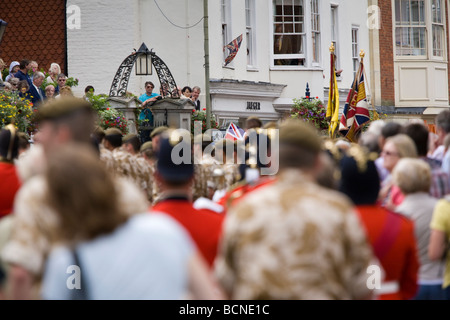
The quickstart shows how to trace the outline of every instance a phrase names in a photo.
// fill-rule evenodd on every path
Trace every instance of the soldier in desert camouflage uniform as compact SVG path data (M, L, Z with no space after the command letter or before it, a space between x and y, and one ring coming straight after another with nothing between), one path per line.
M280 150L279 154L280 168L277 180L273 183L249 193L228 211L225 219L221 244L215 267L215 274L231 299L251 300L256 299L363 299L372 297L371 291L367 286L367 269L375 260L363 229L350 201L340 193L319 186L315 181L321 149L321 141L315 129L302 121L292 119L280 127Z
M211 135L201 134L194 137L193 153L194 161L194 171L193 194L193 199L194 201L200 198L212 199L213 194L216 188L213 173L215 169L219 168L219 164L211 154L213 149Z
M155 181L154 172L155 174L155 166L156 156L154 152L153 153L153 149L151 141L147 141L141 145L140 150L141 157L145 160L148 165L148 166L151 182L148 186L147 195L151 205L154 201L154 197L155 193L153 189L154 186L156 182Z
M104 139L105 135L105 132L101 127L97 126L94 131L92 136L96 141L99 147L100 156L100 160L104 163L109 172L113 172L114 170L114 158L111 151L105 148L103 144Z
M157 153L159 149L159 143L162 132L163 133L169 129L167 126L159 126L161 127L156 127L151 133L150 135L152 147L153 154L157 154ZM153 179L152 191L153 193L152 199L152 203L155 204L158 199L160 195L160 188L159 183L155 180L157 179ZM156 166L156 162L155 161L153 168L153 174L155 171Z
M149 201L151 204L153 197L153 187L152 189L153 181L153 170L151 167L150 163L146 161L140 152L141 144L140 140L138 135L130 133L123 137L122 142L122 149L126 151L131 154L136 164L137 178L140 187L144 192L146 194Z
M109 150L112 154L114 159L114 174L128 179L136 184L136 186L140 187L140 182L137 168L138 166L136 161L134 157L129 153L125 151L121 148L123 135L119 129L115 128L110 128L105 131L104 143L104 147Z

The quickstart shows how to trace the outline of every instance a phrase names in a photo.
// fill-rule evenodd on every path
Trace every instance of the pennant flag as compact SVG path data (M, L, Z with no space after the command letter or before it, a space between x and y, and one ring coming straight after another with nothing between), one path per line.
M335 68L335 56L333 48L331 53L330 74L330 84L329 91L328 104L326 113L326 117L330 119L329 130L329 135L331 138L334 137L334 134L339 122L339 96Z
M243 140L244 138L245 131L237 126L233 123L230 123L230 125L228 129L227 130L225 137L226 139L237 140Z
M365 87L364 70L363 60L362 62L362 55L358 71L355 76L352 87L348 95L340 122L339 131L351 142L356 142L355 136L364 124L370 121L370 117Z
M229 54L227 58L225 60L225 66L226 66L233 60L237 53L241 45L242 39L243 39L243 35L242 34L239 36L228 44L228 45L224 47L224 50L227 49L229 50Z

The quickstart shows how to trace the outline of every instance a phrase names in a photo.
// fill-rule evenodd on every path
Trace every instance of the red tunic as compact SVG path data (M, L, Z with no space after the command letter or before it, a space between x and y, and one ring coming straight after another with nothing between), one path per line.
M192 203L186 199L167 199L157 203L151 208L152 210L166 213L176 219L188 231L202 254L211 268L217 253L219 240L221 235L222 223L224 218L223 214L219 214L209 209L204 209L198 210L194 208Z
M4 162L0 162L0 218L11 213L13 209L14 198L16 193L21 185L15 166L13 164Z
M266 177L261 177L256 183L252 184L246 183L238 186L232 189L225 194L217 203L223 206L226 212L231 206L236 204L242 197L255 190L261 187L268 185L272 183L277 180L271 176Z
M397 281L399 285L399 291L393 293L380 295L379 300L407 300L415 296L417 289L417 281L419 266L419 261L417 255L413 221L401 215L389 211L379 206L357 206L357 210L365 228L367 235L375 254L379 260L385 272L385 282Z

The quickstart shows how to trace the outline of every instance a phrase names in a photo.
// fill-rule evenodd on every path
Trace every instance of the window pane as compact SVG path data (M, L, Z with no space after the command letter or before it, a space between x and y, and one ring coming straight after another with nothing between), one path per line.
M413 24L417 24L417 25L424 21L423 13L423 9L421 5L422 3L423 5L422 1L411 1L411 23Z
M320 60L320 34L318 33L313 32L312 34L313 56L313 62L319 62Z
M408 0L402 0L400 1L401 3L401 24L409 24L410 22L410 1Z
M442 23L442 18L441 5L441 1L439 0L434 0L431 2L432 14L432 21L436 23Z
M273 0L274 10L274 55L295 55L292 59L288 57L277 57L274 61L276 65L304 65L304 42L305 30L302 1L298 0Z
M395 10L399 10L401 12L395 12L396 22L395 37L396 55L415 56L426 55L426 45L427 43L426 38L425 9L425 0L396 0L395 5ZM433 2L437 0L429 0Z
M443 26L435 25L433 25L433 55L442 57L443 55L443 41L444 31Z

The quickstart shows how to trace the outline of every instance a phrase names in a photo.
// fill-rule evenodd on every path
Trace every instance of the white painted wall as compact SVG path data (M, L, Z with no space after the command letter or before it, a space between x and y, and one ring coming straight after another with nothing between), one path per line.
M157 0L159 9L154 1L142 0L68 0L68 5L78 5L81 10L81 29L68 30L68 63L69 75L79 78L79 85L75 90L75 94L82 95L86 85L93 85L98 93L108 93L115 73L123 60L143 42L159 56L168 65L179 87L199 85L203 90L205 81L204 64L203 21L194 26L203 16L203 0ZM370 77L369 62L370 56L367 24L367 1L355 0L346 0L320 1L321 11L321 64L317 67L289 71L271 70L272 38L272 0L256 0L256 27L257 66L256 70L247 71L247 62L245 36L240 50L229 69L222 67L223 57L221 33L221 14L220 1L209 1L209 28L210 78L215 79L229 79L271 83L287 85L278 101L282 103L290 103L292 99L304 96L307 81L311 90L311 96L317 96L324 100L323 88L329 86L329 69L330 23L330 2L339 6L339 18L340 62L344 71L338 85L340 89L350 87L353 80L351 52L351 28L353 24L359 25L359 45L366 53L365 59L366 74ZM231 37L236 37L241 33L245 35L245 1L231 0ZM127 90L139 96L144 90L144 81L151 80L156 86L154 92L159 92L159 82L155 73L149 77L135 76L134 69ZM200 97L204 106L205 92Z
M80 29L67 30L68 44L68 74L79 79L79 87L73 88L76 95L83 96L86 85L93 85L96 94L103 93L108 94L115 74L122 61L136 48L134 20L134 12L135 0L122 1L118 0L67 0L67 6L76 5L80 8L81 18ZM138 79L131 77L129 85L129 89L136 87Z

